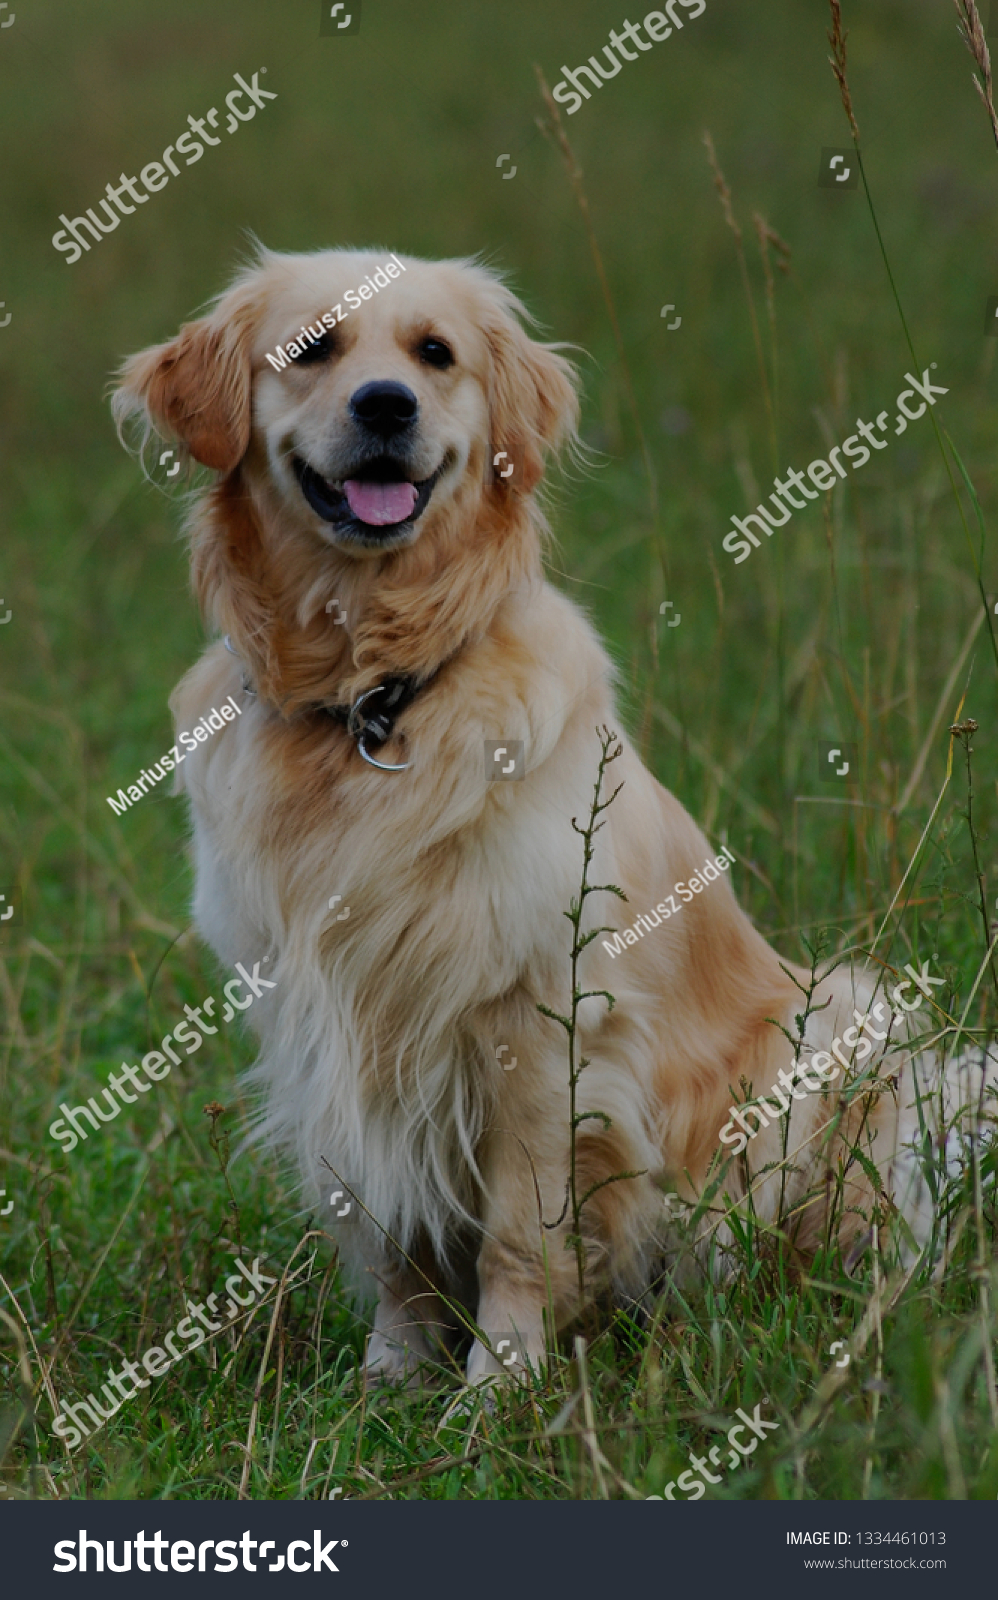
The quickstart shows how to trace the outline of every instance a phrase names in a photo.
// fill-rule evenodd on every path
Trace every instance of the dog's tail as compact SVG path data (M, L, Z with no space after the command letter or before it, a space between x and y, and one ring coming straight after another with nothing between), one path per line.
M915 1055L901 1074L898 1095L897 1132L885 1187L896 1209L903 1238L899 1253L903 1263L910 1263L914 1253L928 1250L936 1261L936 1275L943 1271L953 1243L952 1227L960 1207L953 1203L963 1186L970 1184L970 1204L998 1126L998 1049L993 1044L964 1049L943 1060L935 1050Z

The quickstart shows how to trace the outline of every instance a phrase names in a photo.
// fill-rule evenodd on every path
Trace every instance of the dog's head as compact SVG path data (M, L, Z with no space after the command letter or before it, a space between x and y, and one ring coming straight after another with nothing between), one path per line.
M241 466L266 472L286 514L325 541L354 556L378 556L414 543L437 510L461 502L467 509L477 493L490 490L506 498L531 493L541 476L545 454L573 431L577 412L572 368L553 349L530 340L519 323L524 308L493 274L473 263L402 260L387 253L333 251L295 256L267 253L220 298L210 316L184 326L174 340L131 357L113 403L119 421L138 412L159 432L180 440L196 460L227 475Z
M355 664L377 652L366 631L384 632L384 594L399 596L417 584L450 618L441 649L453 649L462 625L454 605L465 575L471 609L497 603L503 586L522 572L541 525L531 502L549 452L574 435L578 407L573 368L554 349L529 339L521 324L523 306L495 275L476 263L395 258L387 252L329 251L297 256L266 253L221 296L208 316L184 326L174 339L126 361L113 403L119 425L131 416L184 446L195 460L223 475L194 529L195 577L215 620L247 649L253 635L256 671L276 673L274 638L310 630L312 597L346 589L356 600L361 630L352 629ZM402 607L410 629L423 620L411 595ZM506 545L490 582L480 569ZM518 569L510 549L519 530L523 553Z

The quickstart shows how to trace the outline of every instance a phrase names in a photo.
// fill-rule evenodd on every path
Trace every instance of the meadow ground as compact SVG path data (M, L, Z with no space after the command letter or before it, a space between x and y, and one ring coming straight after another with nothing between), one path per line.
M159 788L119 819L104 800L171 744L166 696L203 644L178 536L184 495L156 469L150 485L116 442L104 394L121 357L171 333L230 276L250 230L278 250L364 242L435 257L481 252L508 274L550 336L580 345L592 470L556 483L554 579L590 611L620 662L622 718L655 773L739 860L734 886L762 932L789 958L807 960L802 937L945 973L932 1022L988 1034L998 986L985 963L996 892L996 656L980 590L994 612L994 351L984 314L998 281L993 225L998 158L948 0L847 1L851 85L870 191L919 364L949 389L935 413L962 457L982 512L928 416L736 567L721 537L792 466L803 467L892 403L914 366L863 189L818 187L820 149L852 144L827 57L827 7L817 0L708 0L707 13L605 86L563 125L581 165L592 238L556 142L540 134L535 61L551 83L602 45L624 9L612 2L368 0L357 37L320 38L313 0L94 1L84 9L42 2L1 34L0 286L12 321L0 331L3 545L0 644L0 887L20 912L0 929L4 1029L0 1049L0 1477L7 1497L646 1497L723 1439L739 1406L780 1423L750 1458L709 1492L718 1498L995 1498L998 1492L994 1379L995 1171L988 1149L938 1197L946 1272L893 1275L888 1215L864 1256L844 1263L832 1248L805 1273L784 1241L747 1226L740 1270L727 1286L667 1284L649 1307L614 1309L562 1345L539 1388L501 1395L494 1415L447 1416L454 1388L416 1396L358 1386L365 1314L343 1294L327 1238L297 1207L289 1176L260 1152L227 1162L249 1110L237 1080L253 1049L234 1022L150 1095L65 1157L46 1133L61 1100L77 1105L225 980L191 931L184 805ZM57 1402L83 1397L221 1287L237 1256L261 1259L283 1287L123 1408L72 1456L50 1430ZM71 267L49 245L59 212L76 215L246 77L264 65L277 99ZM713 182L705 128L730 187L745 263ZM848 780L827 777L820 741L856 746ZM966 738L948 733L957 714L974 719L970 829ZM790 249L760 253L756 212ZM596 239L620 338L599 282ZM829 1348L853 1339L848 1368Z

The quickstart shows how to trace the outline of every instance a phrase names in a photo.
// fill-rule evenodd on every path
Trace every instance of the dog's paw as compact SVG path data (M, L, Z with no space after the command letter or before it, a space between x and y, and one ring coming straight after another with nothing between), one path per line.
M482 1413L493 1418L497 1410L497 1393L501 1380L496 1376L489 1376L463 1386L444 1412L436 1431L438 1433L447 1428L473 1431L473 1425Z
M528 1350L521 1347L526 1343L517 1336L496 1338L493 1349L476 1339L468 1358L467 1369L468 1386L472 1388L504 1380L519 1383L529 1383L542 1362Z
M392 1342L379 1332L373 1332L369 1339L362 1371L363 1380L366 1388L389 1385L414 1389L421 1387L427 1375L427 1358L426 1350Z

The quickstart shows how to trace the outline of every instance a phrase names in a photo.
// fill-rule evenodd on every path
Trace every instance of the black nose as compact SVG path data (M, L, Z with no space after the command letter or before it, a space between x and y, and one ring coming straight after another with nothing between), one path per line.
M408 387L395 381L372 381L357 389L349 400L349 408L354 419L376 434L386 437L401 431L414 421L418 410L418 399Z

